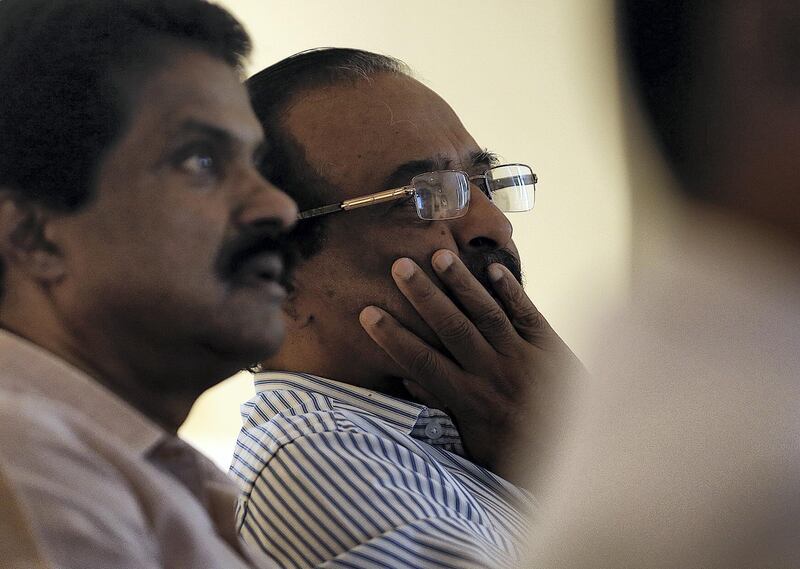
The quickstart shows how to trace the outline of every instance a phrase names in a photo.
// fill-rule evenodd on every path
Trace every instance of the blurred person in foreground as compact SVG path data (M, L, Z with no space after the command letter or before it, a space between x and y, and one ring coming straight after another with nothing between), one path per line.
M236 371L274 352L283 338L280 234L293 223L297 212L293 202L263 179L255 167L263 145L263 134L241 82L240 66L249 49L249 38L235 19L224 10L200 0L3 0L0 4L0 212L0 495L3 505L0 563L5 567L100 569L273 567L271 562L241 546L234 530L235 486L203 456L177 438L176 432L199 394Z
M244 420L231 470L240 479L243 493L239 517L241 535L289 567L311 567L326 563L351 567L461 567L508 566L519 559L531 497L511 482L514 436L528 427L527 392L559 373L563 362L577 363L574 356L543 319L522 290L519 258L505 212L531 209L536 175L522 164L502 165L469 134L447 102L415 79L402 61L355 49L321 49L297 54L258 73L248 81L254 108L271 142L264 164L266 177L284 189L300 204L301 217L292 238L301 255L286 305L287 341L278 353L264 361L255 379L257 395L244 406ZM400 366L369 338L410 341L405 352L436 355L433 360L414 359L409 369ZM461 313L440 286L454 298L473 281L478 291L459 298L470 317ZM445 393L428 381L428 375L450 387Z
M563 459L545 478L544 509L531 537L533 554L523 568L621 568L786 569L800 566L800 159L800 3L793 1L727 1L623 0L617 5L623 58L681 193L660 258L649 258L639 270L633 302L621 322L605 332L604 359L591 383L575 391L573 412L567 415L560 447Z

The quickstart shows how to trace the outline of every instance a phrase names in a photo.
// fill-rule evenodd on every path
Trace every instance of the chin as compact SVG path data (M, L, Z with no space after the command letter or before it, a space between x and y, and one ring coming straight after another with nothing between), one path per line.
M251 324L218 335L210 341L203 343L220 364L228 368L228 374L251 367L255 364L274 355L281 348L285 335L285 328L281 319L273 319L267 324L258 326Z

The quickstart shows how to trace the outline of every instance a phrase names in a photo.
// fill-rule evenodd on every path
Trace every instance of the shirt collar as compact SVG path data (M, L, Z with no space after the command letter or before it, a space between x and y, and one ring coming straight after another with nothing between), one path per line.
M305 391L317 393L327 396L340 403L374 415L406 434L410 435L420 419L434 415L445 417L449 421L446 415L440 411L415 403L364 388L309 374L297 372L269 371L256 373L254 378L256 393L263 393L284 390Z
M65 405L88 417L103 428L123 441L135 452L143 456L168 435L164 430L112 392L80 370L40 347L7 331L0 330L0 389L46 398Z

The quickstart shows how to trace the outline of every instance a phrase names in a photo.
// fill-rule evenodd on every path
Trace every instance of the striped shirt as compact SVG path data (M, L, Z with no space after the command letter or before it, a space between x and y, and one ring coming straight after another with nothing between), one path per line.
M242 492L237 512L239 532L244 541L264 551L286 568L329 567L354 568L446 568L505 567L517 563L527 529L526 516L532 504L529 494L464 458L461 440L451 420L443 412L369 390L303 373L267 372L255 375L256 395L242 407L243 422L230 471L239 481Z

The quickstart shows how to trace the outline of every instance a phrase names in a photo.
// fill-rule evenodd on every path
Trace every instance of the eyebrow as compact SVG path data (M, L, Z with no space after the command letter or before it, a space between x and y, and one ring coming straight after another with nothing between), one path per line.
M175 137L179 137L196 134L202 135L212 139L219 144L230 147L243 146L243 141L224 128L205 122L194 119L188 119L179 125L174 134ZM254 159L259 160L266 153L266 143L262 138L257 144L254 153Z
M438 156L435 158L412 160L404 163L395 168L389 176L384 181L383 186L388 189L407 185L414 176L427 172L443 169L446 169L450 162L449 158L442 156Z
M483 150L471 152L470 157L472 167L483 167L486 169L498 164L500 160L498 154L485 148Z
M208 137L219 140L221 142L234 143L234 138L230 132L225 129L212 124L193 119L188 119L179 125L174 134L177 136L188 134L202 134Z
M383 185L386 189L406 186L414 176L431 171L453 169L453 161L448 155L440 154L431 158L412 160L399 165L384 181ZM468 169L481 168L485 170L498 163L499 159L497 154L487 149L473 151L469 153Z

